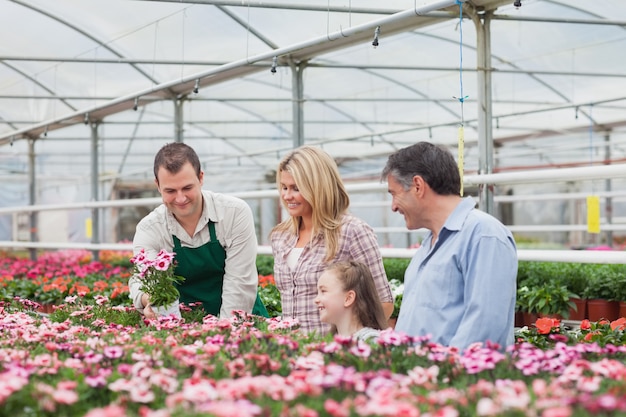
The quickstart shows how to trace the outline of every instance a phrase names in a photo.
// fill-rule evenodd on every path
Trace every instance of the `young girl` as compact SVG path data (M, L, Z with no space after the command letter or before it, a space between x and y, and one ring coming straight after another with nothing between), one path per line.
M377 339L379 331L388 327L382 305L376 289L372 275L367 266L362 263L354 261L342 261L331 264L322 274L317 283L318 294L314 301L318 308L321 322L331 324L331 333L347 336L362 340Z

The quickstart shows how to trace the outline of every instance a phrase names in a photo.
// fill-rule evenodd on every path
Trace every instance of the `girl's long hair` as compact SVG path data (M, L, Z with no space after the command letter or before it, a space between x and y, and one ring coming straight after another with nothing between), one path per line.
M378 293L371 272L367 266L360 262L350 260L333 263L328 266L327 271L333 271L337 279L342 284L342 290L347 291L351 290L355 292L355 299L353 312L356 317L364 327L368 327L379 330L387 329L388 325ZM337 330L334 324L331 328L331 333L336 334Z

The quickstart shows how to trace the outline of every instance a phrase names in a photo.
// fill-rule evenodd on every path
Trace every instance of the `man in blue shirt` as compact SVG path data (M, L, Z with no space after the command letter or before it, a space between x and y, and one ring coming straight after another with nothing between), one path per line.
M392 211L403 214L408 230L425 228L430 231L411 261L405 273L403 300L395 329L413 336L431 336L431 341L465 350L472 343L489 341L498 344L502 350L514 342L514 313L516 297L517 253L514 238L508 229L494 217L475 208L475 201L470 197L460 197L461 181L457 165L451 152L424 141L399 150L390 156L382 174L392 198Z

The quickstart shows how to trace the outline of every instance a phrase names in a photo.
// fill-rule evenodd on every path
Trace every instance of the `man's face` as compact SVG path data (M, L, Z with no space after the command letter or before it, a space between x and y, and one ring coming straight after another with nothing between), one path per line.
M198 178L190 162L186 163L178 173L174 174L161 167L158 169L158 179L157 186L162 198L163 202L166 206L174 215L179 221L197 221L202 213L203 202L201 190L203 183L203 171Z
M393 212L397 212L404 216L406 227L410 230L414 230L422 227L419 218L419 203L416 191L414 187L409 188L409 190L405 190L401 183L398 182L392 175L388 175L387 180L389 193L392 197L392 201L391 208Z

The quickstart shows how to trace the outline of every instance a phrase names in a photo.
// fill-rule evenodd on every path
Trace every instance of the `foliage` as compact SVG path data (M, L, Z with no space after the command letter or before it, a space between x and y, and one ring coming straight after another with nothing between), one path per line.
M575 303L570 299L579 297L575 294L571 293L566 286L555 282L549 281L533 287L523 286L518 288L517 293L516 307L517 311L522 311L544 315L559 315L566 318L569 317L570 309L575 308Z
M400 309L402 302L404 290L404 283L396 279L392 279L390 282L391 291L394 298L394 309L391 315L391 318L397 318L399 314Z
M282 305L279 291L275 284L274 278L272 274L268 275L259 275L259 285L258 290L259 296L266 308L270 317L276 317L282 315Z
M256 265L258 274L264 276L273 275L274 260L273 256L269 255L257 255L256 261Z
M150 300L150 304L154 306L166 306L170 305L178 300L181 295L175 285L184 282L184 278L174 274L176 263L174 258L175 254L164 250L160 251L155 259L148 259L143 248L139 253L132 258L131 262L134 266L134 273L141 283L140 290L147 294Z
M538 291L549 282L559 286L565 286L569 292L585 299L601 298L609 300L622 300L626 298L626 265L588 264L557 262L541 262L519 261L517 281L518 285L518 311L523 311L523 306L529 301L523 298L527 290Z
M614 282L614 296L616 301L626 302L626 273L621 273L616 276Z
M387 277L388 281L396 280L402 283L404 282L404 276L406 269L410 263L410 259L400 258L383 258L383 264Z
M624 275L622 270L621 272L621 265L599 265L588 278L587 285L582 295L584 299L603 299L611 301L618 299L617 286L620 283L619 278Z

